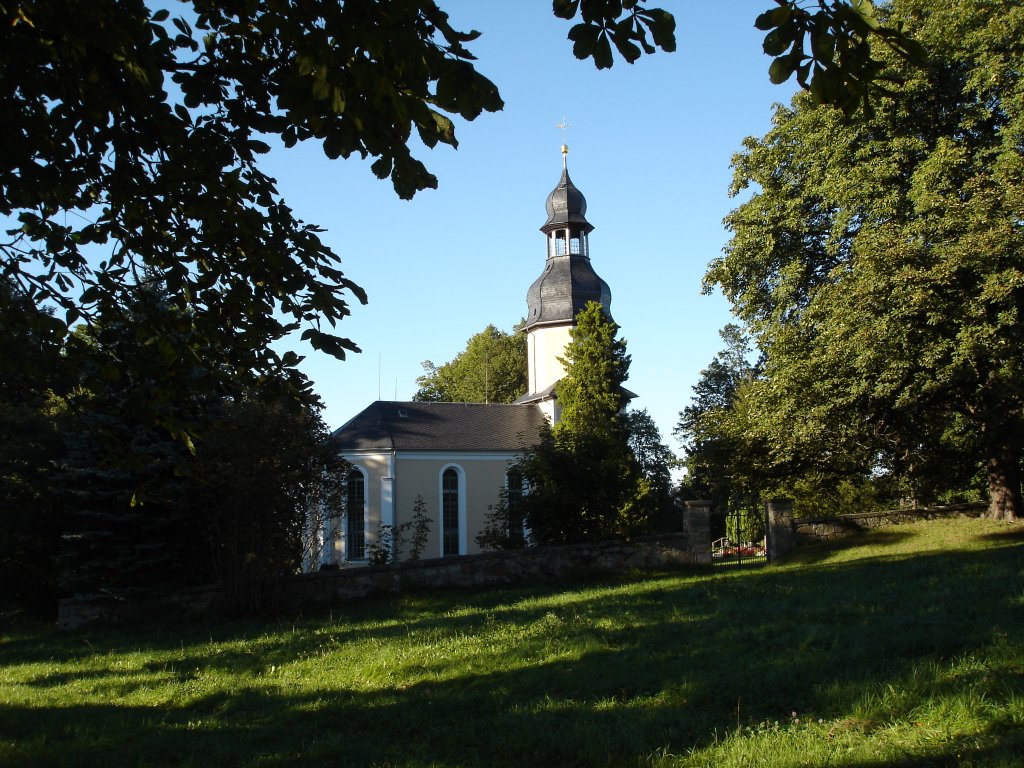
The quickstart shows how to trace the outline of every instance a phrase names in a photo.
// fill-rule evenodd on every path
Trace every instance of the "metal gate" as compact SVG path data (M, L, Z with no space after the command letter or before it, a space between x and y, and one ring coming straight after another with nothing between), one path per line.
M758 500L744 499L734 499L724 508L715 510L711 515L712 563L716 565L738 565L748 563L763 562L767 561L766 548L767 516L765 505Z

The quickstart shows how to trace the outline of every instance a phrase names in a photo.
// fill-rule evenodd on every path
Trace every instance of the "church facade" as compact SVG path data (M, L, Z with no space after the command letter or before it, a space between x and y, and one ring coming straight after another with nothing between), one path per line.
M382 526L400 527L412 519L418 499L432 522L422 558L455 557L481 551L475 539L484 528L490 511L499 501L501 492L510 485L509 469L518 456L534 444L543 425L558 422L557 383L565 374L561 361L577 314L591 301L600 302L610 317L611 292L594 270L590 258L590 234L594 228L586 219L586 199L570 179L567 167L567 147L562 146L563 164L561 178L546 200L547 219L541 229L547 241L543 271L527 291L528 393L511 404L447 403L375 401L332 434L331 439L353 468L347 480L345 514L325 531L322 564L343 567L365 565Z

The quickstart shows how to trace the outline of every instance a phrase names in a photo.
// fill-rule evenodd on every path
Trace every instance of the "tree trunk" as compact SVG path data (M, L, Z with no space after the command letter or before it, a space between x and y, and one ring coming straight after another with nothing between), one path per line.
M1020 453L1009 446L1003 446L998 450L994 451L987 463L989 502L987 517L997 520L1014 521L1021 519L1024 509L1021 488Z

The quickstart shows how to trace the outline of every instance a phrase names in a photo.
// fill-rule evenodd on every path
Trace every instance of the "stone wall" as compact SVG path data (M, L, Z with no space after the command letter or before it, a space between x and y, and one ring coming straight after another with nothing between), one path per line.
M82 595L59 600L58 605L57 625L59 629L70 630L93 624L118 624L157 621L169 618L206 616L211 613L220 595L216 588L207 586L174 591L160 590L147 591L134 596L116 595Z
M397 564L393 566L351 568L299 575L289 578L283 585L283 604L296 608L312 605L328 605L362 597L450 587L473 588L526 582L553 581L580 575L666 569L703 561L703 555L691 556L686 532L595 543L541 547ZM73 629L95 622L116 623L182 616L201 616L209 614L217 600L216 589L206 588L165 595L150 595L137 599L85 596L61 600L58 611L58 627Z
M988 506L982 503L971 503L913 509L902 509L834 516L794 518L792 523L796 544L801 545L817 543L855 534L868 529L926 520L954 517L980 517Z
M578 575L666 569L695 562L688 549L686 533L673 534L587 544L539 547L499 552L491 552L455 558L425 560L386 567L370 567L323 571L295 577L285 586L286 602L291 605L314 604L325 605L371 595L398 594L405 592L451 587L467 588L495 586L521 582L554 581Z

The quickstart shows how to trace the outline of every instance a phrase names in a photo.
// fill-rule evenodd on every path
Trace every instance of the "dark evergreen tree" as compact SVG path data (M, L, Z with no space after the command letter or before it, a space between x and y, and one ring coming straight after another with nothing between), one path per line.
M643 480L649 489L651 504L649 526L656 530L681 530L682 516L673 499L671 470L679 463L676 456L664 442L657 425L645 409L638 411L632 410L626 412L626 426L628 434L628 444Z
M743 488L745 479L757 474L753 467L743 467L744 454L749 453L752 437L732 428L743 386L753 381L757 374L757 366L750 361L752 352L747 334L736 324L728 324L719 332L725 346L702 372L694 388L691 403L683 409L674 432L683 447L687 473L680 491L690 499L710 499L718 509L725 509L734 496L755 494L755 488Z
M643 477L629 444L630 435L624 409L629 399L623 387L630 361L624 340L617 338L618 326L606 316L600 304L591 301L578 315L565 354L566 375L556 386L561 415L557 425L541 434L538 444L528 451L518 468L530 491L521 501L526 526L538 543L557 543L588 540L637 532L645 526L655 505L652 489Z
M50 616L58 590L54 556L59 548L63 519L53 493L57 469L65 451L61 431L63 404L61 397L69 386L68 366L60 353L59 336L50 330L49 314L40 310L13 284L0 278L0 361L0 533L0 607L25 609L39 616Z
M74 364L78 385L68 401L71 417L64 432L68 453L62 465L60 490L66 514L61 571L66 588L72 592L125 591L201 581L204 575L194 544L198 530L188 511L189 477L195 445L187 435L210 427L219 413L225 376L212 377L201 359L208 352L188 345L188 323L175 326L173 318L181 313L169 300L163 282L148 275L129 286L133 302L106 322L80 326L66 344L66 354ZM178 328L183 338L151 340L150 325ZM152 402L148 379L154 375L175 379L164 381L166 396Z
M319 561L318 531L341 514L346 477L351 468L330 444L327 430L317 410L297 404L280 391L267 390L224 401L217 414L197 439L195 456L191 457L186 496L180 501L189 519L194 544L199 542L199 568L209 582L221 585L227 607L242 611L276 606L282 577L299 572L304 562Z
M135 289L136 300L119 322L99 324L76 334L68 348L83 382L69 402L74 415L65 434L68 450L61 472L61 491L67 519L61 567L67 589L78 592L127 592L200 583L219 584L230 608L247 609L273 604L280 577L297 571L305 558L315 562L313 529L340 509L346 464L330 445L317 407L295 401L288 380L265 376L255 388L246 376L233 376L227 364L213 377L201 361L217 359L216 350L194 349L182 359L167 358L186 343L150 344L145 326L154 315L173 328L166 316L178 313L159 280L143 280ZM167 390L180 396L161 403L158 410L137 401L146 388L136 386L140 371L167 371L184 380ZM170 430L184 423L190 435L184 440ZM165 428L150 426L154 412Z

